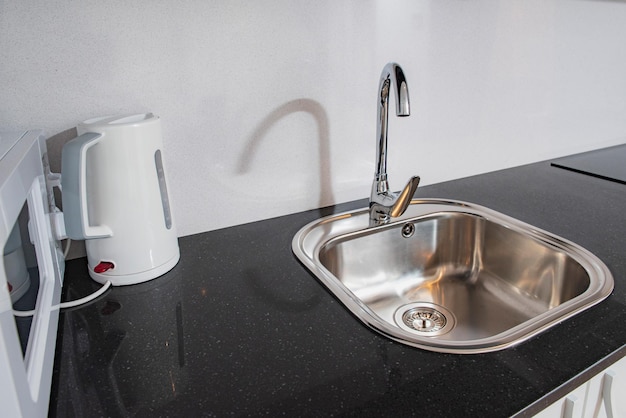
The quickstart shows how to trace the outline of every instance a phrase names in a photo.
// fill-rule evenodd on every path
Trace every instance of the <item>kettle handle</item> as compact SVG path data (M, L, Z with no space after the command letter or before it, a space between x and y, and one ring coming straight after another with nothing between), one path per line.
M66 233L69 238L76 240L80 240L109 237L113 235L112 230L106 225L93 226L89 224L86 183L86 158L88 150L99 142L103 135L99 133L88 132L75 138L64 145L62 151L62 200Z

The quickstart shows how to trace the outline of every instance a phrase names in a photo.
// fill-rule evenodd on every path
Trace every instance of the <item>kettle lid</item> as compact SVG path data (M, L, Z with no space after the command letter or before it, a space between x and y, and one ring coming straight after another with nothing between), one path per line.
M118 115L112 115L93 118L84 121L80 124L86 128L101 127L132 126L160 119L151 112L149 113Z

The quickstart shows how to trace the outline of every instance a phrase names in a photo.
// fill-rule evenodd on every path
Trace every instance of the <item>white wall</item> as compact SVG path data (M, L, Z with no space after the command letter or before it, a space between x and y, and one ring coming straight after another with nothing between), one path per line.
M408 78L412 103L412 117L390 121L390 176L392 188L399 189L414 172L427 184L626 142L626 2L582 0L379 0L276 0L268 1L198 0L80 0L0 0L0 125L3 129L44 128L50 136L52 163L58 167L60 145L74 134L72 130L80 120L113 113L152 111L162 117L169 184L180 236L368 196L374 166L376 91L382 65L393 59L402 65Z

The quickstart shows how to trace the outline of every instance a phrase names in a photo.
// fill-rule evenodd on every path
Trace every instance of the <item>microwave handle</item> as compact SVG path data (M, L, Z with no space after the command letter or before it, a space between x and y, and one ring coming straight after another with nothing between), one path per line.
M62 197L64 218L67 236L74 240L80 240L109 237L112 233L111 229L105 225L94 226L89 224L86 183L86 159L88 150L99 142L103 134L88 132L75 138L64 145L62 151L62 174L61 178L62 188Z

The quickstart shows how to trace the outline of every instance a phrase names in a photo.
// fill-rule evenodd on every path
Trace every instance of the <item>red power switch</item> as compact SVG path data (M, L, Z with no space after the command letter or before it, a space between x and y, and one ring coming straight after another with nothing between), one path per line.
M103 273L114 268L114 264L111 262L105 261L101 261L99 264L94 267L94 272L97 273Z

